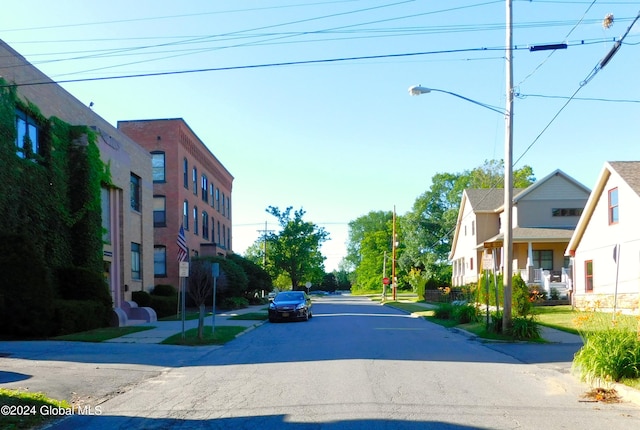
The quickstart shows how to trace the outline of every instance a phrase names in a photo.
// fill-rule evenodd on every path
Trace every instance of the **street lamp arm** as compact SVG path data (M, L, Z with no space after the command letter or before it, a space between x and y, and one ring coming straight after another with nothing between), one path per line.
M444 90L433 88L428 88L417 85L409 88L410 95L415 96L432 92L438 92L448 94L480 106L506 116L507 112L505 110L471 99L456 93Z

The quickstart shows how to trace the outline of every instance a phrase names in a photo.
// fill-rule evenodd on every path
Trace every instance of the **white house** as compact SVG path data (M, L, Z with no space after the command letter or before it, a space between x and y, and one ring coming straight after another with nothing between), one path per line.
M574 304L581 309L596 309L635 314L639 313L640 297L640 161L626 161L622 162L605 162L595 186L566 250L566 254L572 258L574 269Z

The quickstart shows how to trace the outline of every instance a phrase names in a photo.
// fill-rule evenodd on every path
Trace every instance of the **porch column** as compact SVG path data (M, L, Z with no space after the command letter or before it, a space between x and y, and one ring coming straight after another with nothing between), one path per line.
M532 242L528 242L528 253L526 267L527 265L528 283L533 283L534 279L533 263Z

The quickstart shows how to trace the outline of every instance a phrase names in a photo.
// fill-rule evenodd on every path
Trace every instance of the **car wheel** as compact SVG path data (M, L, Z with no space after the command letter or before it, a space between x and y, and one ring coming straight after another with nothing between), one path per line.
M305 315L304 320L307 321L308 321L310 317L308 309L305 313Z
M311 309L310 311L309 309L309 318L310 320L313 316Z
M272 323L276 322L276 319L274 317L270 316L269 316L268 320L270 320L268 321Z

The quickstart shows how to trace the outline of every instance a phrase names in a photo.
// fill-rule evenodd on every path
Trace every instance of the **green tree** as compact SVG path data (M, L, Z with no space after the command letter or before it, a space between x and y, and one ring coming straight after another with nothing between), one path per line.
M190 271L188 281L188 287L187 291L190 297L198 308L199 312L197 335L198 339L203 339L204 320L205 312L205 305L209 296L210 298L213 290L212 262L197 258L193 258L190 264Z
M304 282L308 281L313 283L321 281L324 274L324 257L320 251L321 244L328 239L329 234L323 228L302 219L306 212L302 209L292 212L293 208L289 207L282 211L278 207L269 206L266 211L276 217L281 228L280 233L272 233L267 236L268 248L267 259L276 269L284 272L289 276L293 290L297 288Z
M254 298L259 297L263 291L270 292L273 288L273 284L272 279L268 272L259 265L249 259L236 254L230 254L226 257L234 262L243 269L248 279L248 287L245 296L251 302Z
M405 233L403 238L404 250L400 259L400 264L407 273L412 266L425 271L424 276L440 283L448 282L451 275L451 268L447 261L458 216L459 206L463 191L468 188L504 188L503 164L502 160L486 160L482 166L459 173L439 173L433 176L430 189L417 198L411 211L400 218L401 228ZM514 188L526 188L535 181L532 168L528 166L524 166L514 171Z

